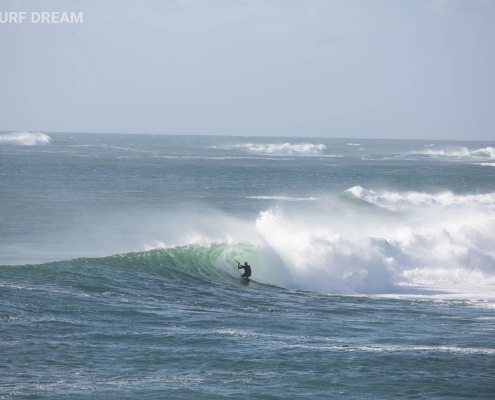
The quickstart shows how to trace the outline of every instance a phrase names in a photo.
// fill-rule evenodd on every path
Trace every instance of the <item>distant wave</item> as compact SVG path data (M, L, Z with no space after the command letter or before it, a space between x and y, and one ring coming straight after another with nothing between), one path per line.
M0 144L31 146L49 145L52 143L52 139L47 135L43 133L39 132L12 132L14 133L2 134L0 136Z
M495 159L495 148L490 147L486 147L486 148L476 150L471 152L471 155L484 157L488 157L494 159Z
M313 143L299 144L284 143L276 144L259 144L247 143L249 144L238 145L236 147L249 152L259 154L267 154L281 156L308 156L323 155L326 148L326 146L322 144L311 144Z
M434 149L430 148L422 150L411 151L409 154L416 154L436 156L453 157L471 157L486 158L495 159L495 148L491 147L482 148L475 150L470 150L465 147L458 147L454 146L441 149Z
M349 193L362 200L375 205L379 207L393 211L403 210L415 206L445 207L464 206L487 206L495 208L495 193L470 195L456 195L450 192L445 192L437 194L430 194L418 192L408 192L404 193L384 191L378 192L366 189L360 186L355 186L345 191L345 193Z
M245 198L252 199L270 200L291 201L314 201L318 199L313 197L305 198L290 197L280 196L250 196Z
M490 166L495 167L495 163L479 163L481 164L477 164L475 165Z

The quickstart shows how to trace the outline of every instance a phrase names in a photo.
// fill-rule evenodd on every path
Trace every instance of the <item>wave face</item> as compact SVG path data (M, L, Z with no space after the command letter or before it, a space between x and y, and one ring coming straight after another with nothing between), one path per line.
M131 271L137 268L147 273L166 278L171 287L179 281L183 284L219 284L227 282L232 283L234 277L236 283L239 274L232 258L242 253L249 253L249 246L238 244L217 243L209 245L199 245L195 244L165 248L161 246L155 249L139 252L135 252L93 259L82 259L56 263L61 266L69 263L73 267L83 266L89 263L111 267L116 267Z
M326 148L326 146L322 144L314 144L310 143L296 144L287 143L273 144L255 144L250 143L241 145L236 147L251 153L278 156L308 156L323 155Z
M15 133L4 134L0 135L0 144L14 145L25 146L39 146L48 145L52 144L52 139L47 135L43 133L39 132L13 132Z

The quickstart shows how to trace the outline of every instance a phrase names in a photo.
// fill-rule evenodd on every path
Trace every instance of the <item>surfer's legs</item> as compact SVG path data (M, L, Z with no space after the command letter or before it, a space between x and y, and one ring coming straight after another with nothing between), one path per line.
M241 277L245 278L249 278L251 274L248 274L246 271Z

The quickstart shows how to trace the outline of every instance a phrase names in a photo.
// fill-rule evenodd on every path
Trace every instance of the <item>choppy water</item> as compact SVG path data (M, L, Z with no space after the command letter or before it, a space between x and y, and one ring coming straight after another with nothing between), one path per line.
M495 398L495 143L327 139L211 137L13 133L0 136L0 398L420 398ZM251 263L254 275L249 283L240 280L234 257Z

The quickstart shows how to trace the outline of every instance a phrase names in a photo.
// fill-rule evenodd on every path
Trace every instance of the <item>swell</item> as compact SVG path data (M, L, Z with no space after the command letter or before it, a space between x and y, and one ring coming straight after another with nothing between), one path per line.
M2 267L3 271L10 269L18 271L23 271L30 275L36 274L45 278L64 277L69 279L74 276L74 282L81 282L81 277L85 276L90 284L94 284L95 288L107 278L129 280L135 279L137 285L139 280L157 280L163 283L174 284L180 283L184 285L193 284L210 284L221 285L239 281L240 274L233 259L242 255L249 257L253 250L250 245L219 243L206 246L196 245L179 246L170 248L161 248L139 252L135 252L95 258L81 258L65 261L51 262L43 264L6 267Z

